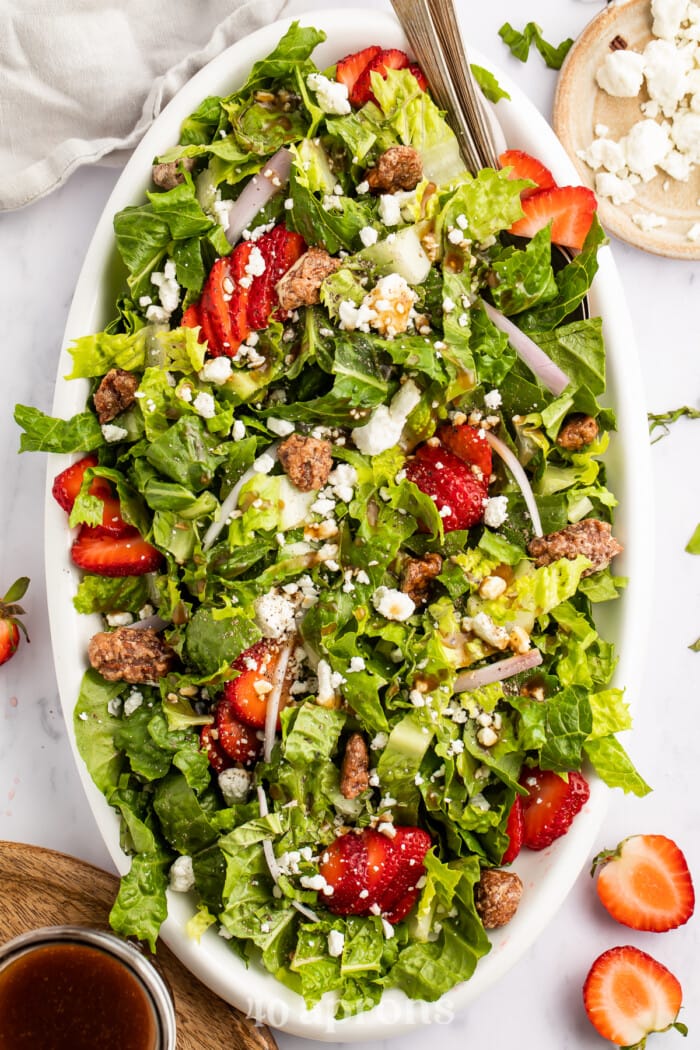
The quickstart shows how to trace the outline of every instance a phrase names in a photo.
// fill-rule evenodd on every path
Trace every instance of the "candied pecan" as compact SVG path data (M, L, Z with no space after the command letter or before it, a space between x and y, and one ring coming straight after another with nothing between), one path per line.
M583 575L587 576L604 569L623 548L612 535L610 524L596 519L585 519L546 536L533 538L528 545L528 552L534 559L537 567L546 566L562 558L573 559L580 555L587 557L592 563L591 567L585 570Z
M593 417L582 413L576 413L568 417L560 429L557 439L557 444L564 449L571 451L577 451L590 444L598 437L599 430L597 422Z
M278 452L283 468L290 479L297 488L306 492L319 489L325 484L332 468L332 445L327 441L294 433L280 444Z
M523 891L522 881L516 873L497 869L486 869L482 871L480 880L475 889L475 907L481 918L485 929L493 929L507 924L512 918L517 910Z
M185 178L182 169L191 173L195 163L195 158L186 157L176 161L165 163L157 163L152 166L152 179L155 185L165 190L169 190L184 182Z
M365 176L372 193L391 193L401 190L405 191L414 189L421 179L423 174L421 154L414 147L402 146L391 147L380 156L376 166L368 171Z
M423 558L409 559L402 567L400 589L411 598L416 606L424 605L429 599L431 581L438 576L442 569L442 557L436 553L428 553Z
M341 264L340 260L332 257L328 252L321 248L311 247L297 260L276 285L276 291L280 307L284 310L292 311L301 306L310 306L320 302L320 289L324 279L337 270Z
M342 763L341 770L340 790L343 796L348 799L354 799L364 792L369 786L369 754L366 742L360 733L354 732L348 738Z
M610 42L609 47L611 51L624 50L628 49L628 43L622 36L618 34Z
M121 627L111 632L99 632L91 638L88 648L88 655L91 666L109 681L124 681L134 684L154 684L171 670L176 660L176 654L153 628L139 628Z
M94 395L93 400L100 424L108 423L133 404L140 380L131 372L118 368L113 368L104 377Z

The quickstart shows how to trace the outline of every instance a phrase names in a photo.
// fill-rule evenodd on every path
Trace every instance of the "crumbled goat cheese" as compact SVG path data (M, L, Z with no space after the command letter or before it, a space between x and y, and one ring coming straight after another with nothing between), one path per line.
M311 876L301 876L300 883L303 888L314 890L319 892L323 892L324 895L329 896L333 894L334 889L321 874Z
M142 693L134 690L125 701L123 707L123 712L126 717L130 716L135 711L142 705L144 699Z
M267 420L267 426L273 433L280 437L286 437L294 432L295 426L292 422L274 417L269 417Z
M508 497L502 495L488 498L485 505L484 514L484 524L491 528L499 528L507 520L508 514Z
M200 380L207 382L211 382L217 385L223 385L232 375L231 359L223 355L219 357L208 359L204 364L202 369L199 373Z
M607 55L602 65L596 72L596 79L600 87L613 97L635 97L641 89L644 77L644 57L639 53L625 49L613 51Z
M358 673L365 670L365 661L363 657L359 656L353 656L350 660L348 671L348 673Z
M214 418L216 411L216 405L213 395L204 391L200 391L192 402L192 406L199 415L206 419Z
M335 497L342 502L348 503L352 500L354 493L354 489L357 484L358 478L356 468L349 464L341 463L328 475L328 483Z
M233 440L237 442L244 439L246 435L246 431L245 424L240 420L235 420L232 426L231 435Z
M271 590L260 596L254 602L255 621L266 638L280 638L292 631L295 625L295 606L283 595Z
M484 403L487 409L494 411L498 410L502 403L502 397L500 391L496 389L487 392L484 398Z
M121 441L128 437L128 430L112 423L102 424L101 429L104 439L109 443Z
M609 197L615 205L629 203L636 195L635 187L629 181L609 172L601 172L596 175L595 182L595 190L597 195L603 197Z
M195 879L192 858L187 855L181 855L174 861L169 870L169 886L172 891L185 893L195 888Z
M176 279L176 269L174 261L168 258L162 272L153 272L150 279L152 284L157 287L161 306L168 316L176 310L180 302L180 287Z
M400 202L393 194L381 194L379 198L379 215L385 226L397 226L401 221L401 207Z
M115 612L106 614L106 619L109 626L116 627L129 626L133 621L133 615L129 612Z
M247 770L236 768L230 768L222 771L218 776L218 784L227 806L231 806L246 799L251 785L251 775Z
M253 468L257 473L265 475L269 474L275 466L275 459L268 453L263 453L253 461Z
M642 231L647 232L665 226L667 222L666 218L650 212L644 212L640 213L636 213L632 215L632 220Z
M307 76L306 81L307 86L316 93L318 105L325 113L333 115L347 115L352 111L348 98L348 86L338 81L333 81L320 74L313 73Z
M372 602L376 610L387 619L398 621L405 621L415 612L415 604L408 594L397 589L381 586L372 594Z
M409 415L420 401L421 393L416 384L410 378L401 387L392 400L391 406L381 405L374 410L367 423L352 430L352 437L357 448L366 455L375 456L396 445L399 441Z
M344 935L342 932L335 930L331 930L328 935L327 941L328 945L328 952L331 957L339 957L343 954L345 939Z
M366 247L370 247L376 243L378 239L378 232L373 227L368 226L361 228L359 235L363 245Z

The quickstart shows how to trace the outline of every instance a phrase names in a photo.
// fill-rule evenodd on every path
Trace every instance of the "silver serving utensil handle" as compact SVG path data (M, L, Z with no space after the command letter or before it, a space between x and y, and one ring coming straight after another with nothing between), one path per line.
M467 168L474 174L485 167L499 168L498 151L491 122L485 110L481 95L472 75L452 0L392 0L392 4L416 59L425 73L437 103L445 111L447 120L455 133Z

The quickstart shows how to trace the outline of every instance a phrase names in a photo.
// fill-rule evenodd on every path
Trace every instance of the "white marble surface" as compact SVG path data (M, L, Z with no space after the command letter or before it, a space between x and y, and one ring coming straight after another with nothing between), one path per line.
M33 580L26 601L31 641L0 672L0 838L50 846L109 868L111 864L86 803L73 764L56 691L43 580L43 508L45 465L42 455L17 455L18 431L11 418L14 404L22 401L50 410L58 351L73 287L94 225L119 172L102 168L81 170L56 194L18 213L0 215L0 283L3 307L2 381L0 389L0 589L22 574ZM615 795L596 846L609 847L627 835L644 831L668 834L681 845L700 884L697 777L700 749L695 733L700 657L686 647L700 635L700 560L682 551L700 517L697 467L700 451L700 422L681 422L653 451L655 498L648 510L656 525L656 550L649 550L649 572L655 572L655 600L649 646L637 654L644 667L643 688L635 698L636 727L626 744L655 791L644 801ZM591 880L584 870L567 901L542 937L501 983L441 1030L422 1030L393 1044L403 1050L413 1050L436 1038L446 1050L470 1044L492 1050L504 1050L516 1044L530 1050L593 1050L604 1045L587 1023L581 1004L581 985L593 958L611 945L632 943L651 953L675 972L685 988L684 1020L692 1027L687 1047L700 1046L700 937L697 919L681 930L663 935L637 934L615 924L598 907ZM633 317L650 412L700 402L700 356L697 343L700 265L656 258L615 242L614 252ZM500 0L478 5L458 0L470 41L486 56L502 66L549 118L556 76L534 54L526 66L511 58L496 32L506 19L520 28L526 16L540 22L551 41L576 34L603 3ZM288 1050L300 1048L304 1041L281 1035L280 1044ZM292 0L283 13L296 13L311 5Z

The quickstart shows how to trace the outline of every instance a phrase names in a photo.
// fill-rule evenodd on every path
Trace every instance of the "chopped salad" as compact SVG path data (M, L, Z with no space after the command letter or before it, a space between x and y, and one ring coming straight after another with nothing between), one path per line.
M82 570L74 608L102 618L75 710L76 742L95 782L121 816L122 846L132 859L110 916L115 931L155 943L171 891L192 894L191 936L214 926L238 956L265 968L312 1005L332 991L339 1019L373 1007L389 986L430 1001L470 976L491 945L486 931L511 920L523 890L516 868L520 848L542 849L564 833L588 798L588 768L610 785L641 794L648 790L615 736L631 724L623 693L611 684L616 654L593 623L594 605L616 599L625 581L610 566L620 547L610 531L616 499L607 486L603 458L616 424L605 395L605 356L600 321L584 308L603 237L589 190L558 186L543 164L515 149L503 155L501 169L467 173L455 138L419 70L402 52L371 46L320 71L311 57L324 34L296 23L232 95L206 98L182 126L180 142L155 160L147 198L116 214L113 226L125 284L108 328L75 341L71 376L91 383L86 409L67 421L18 405L23 448L81 455L54 480L54 495L70 517L72 562ZM576 250L568 262L553 250L553 241Z

